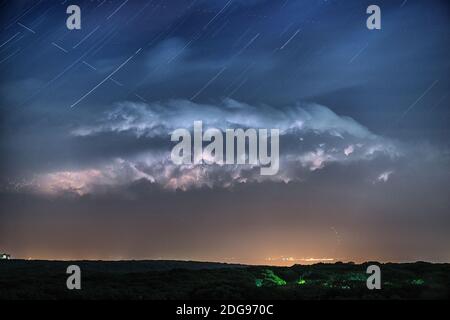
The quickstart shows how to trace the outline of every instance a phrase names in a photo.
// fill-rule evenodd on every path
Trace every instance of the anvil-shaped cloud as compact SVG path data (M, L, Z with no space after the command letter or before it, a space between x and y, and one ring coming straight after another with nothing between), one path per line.
M279 128L281 133L288 133L298 131L313 131L317 133L327 133L342 138L345 134L356 138L373 140L377 137L366 128L350 118L339 116L325 106L314 104L298 104L294 106L280 109L266 105L254 106L236 101L232 99L226 99L218 104L199 104L186 100L172 100L166 103L155 103L149 104L129 102L119 103L116 109L106 114L105 118L99 120L96 124L79 128L73 131L73 135L87 136L102 132L131 132L139 136L145 135L151 137L169 134L173 129L191 127L194 121L202 120L207 125L224 130L228 128Z
M131 102L122 102L93 123L79 127L72 131L71 135L85 140L100 135L125 135L152 140L167 141L167 150L152 148L121 158L107 159L106 163L93 168L89 168L42 173L34 177L32 185L38 190L45 193L57 193L71 191L81 194L92 193L108 187L115 187L128 184L141 179L145 179L165 189L186 189L203 186L216 187L228 187L238 183L248 183L268 181L284 182L304 180L309 173L323 168L330 163L350 163L354 161L368 161L379 156L394 158L402 155L398 147L394 142L370 132L367 128L350 118L338 115L326 107L316 104L298 104L290 107L278 108L266 105L254 106L230 99L226 99L217 104L199 104L186 100L175 100L148 104ZM261 176L258 166L244 165L174 165L170 159L170 135L173 130L180 128L192 128L193 122L199 120L203 121L205 128L212 127L224 130L228 128L280 129L280 170L276 176Z

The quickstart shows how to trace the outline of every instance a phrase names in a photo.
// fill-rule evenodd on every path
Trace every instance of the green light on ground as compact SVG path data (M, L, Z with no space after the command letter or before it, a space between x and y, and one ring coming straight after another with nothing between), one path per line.
M415 279L410 282L414 285L423 285L425 283L423 279Z
M358 273L352 273L348 276L348 280L353 281L366 281L367 279L366 275Z
M303 279L299 279L297 282L297 284L302 285L306 284L306 280Z
M263 283L263 280L261 279L256 279L255 282L256 287L262 287Z
M287 282L275 274L272 270L268 269L266 269L265 271L264 269L263 275L264 277L263 282L267 282L280 286L288 284L286 283Z

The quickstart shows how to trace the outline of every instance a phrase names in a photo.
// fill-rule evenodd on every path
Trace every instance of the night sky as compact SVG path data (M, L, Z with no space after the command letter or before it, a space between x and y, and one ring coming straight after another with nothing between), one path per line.
M277 264L309 263L317 261L415 261L450 262L450 105L450 7L447 1L393 0L165 0L2 1L0 10L0 251L25 259L172 259ZM247 165L207 165L177 166L170 161L170 134L177 128L191 128L196 120L203 121L205 127L228 128L276 128L280 130L280 170L276 176L261 176L258 168ZM81 30L66 29L66 8L70 3L81 6ZM366 8L373 3L381 8L381 30L366 29Z

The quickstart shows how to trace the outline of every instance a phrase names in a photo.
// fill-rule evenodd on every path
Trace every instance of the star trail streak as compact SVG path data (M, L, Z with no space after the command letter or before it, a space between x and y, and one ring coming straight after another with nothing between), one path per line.
M132 55L120 65L112 72L100 82L95 86L79 99L69 107L73 108L79 104L99 87L108 80L116 73L120 70L131 60L136 56L137 56L142 49L143 48L140 48Z

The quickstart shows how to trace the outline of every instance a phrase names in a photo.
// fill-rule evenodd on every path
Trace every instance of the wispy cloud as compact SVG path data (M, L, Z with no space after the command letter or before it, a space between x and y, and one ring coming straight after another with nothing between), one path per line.
M393 171L386 171L382 173L377 177L377 178L375 182L381 182L385 183L389 180L390 176L395 172Z

